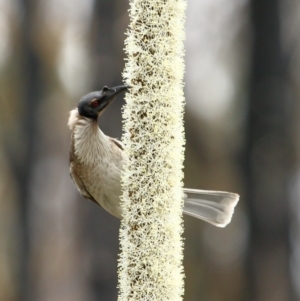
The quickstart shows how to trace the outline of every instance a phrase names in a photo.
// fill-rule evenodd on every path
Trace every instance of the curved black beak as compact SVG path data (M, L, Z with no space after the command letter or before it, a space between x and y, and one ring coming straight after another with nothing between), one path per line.
M101 101L101 106L99 109L99 113L104 110L111 101L114 100L115 97L122 92L127 91L128 91L129 86L125 85L119 85L121 86L117 86L110 88L106 86L104 86L101 92L101 93L103 96L104 97L102 103Z
M103 87L102 92L103 95L106 95L107 98L113 98L120 93L124 91L127 91L129 87L126 85L121 85L119 86L118 86L110 88L106 86Z

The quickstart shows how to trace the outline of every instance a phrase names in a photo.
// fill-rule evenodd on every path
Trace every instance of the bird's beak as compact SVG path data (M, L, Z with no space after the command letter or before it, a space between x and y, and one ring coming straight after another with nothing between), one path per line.
M102 95L105 95L104 101L102 102L100 111L99 112L99 113L103 111L109 104L110 103L114 100L117 95L124 91L128 91L129 86L125 85L122 85L118 86L110 88L106 86L103 87L102 91Z

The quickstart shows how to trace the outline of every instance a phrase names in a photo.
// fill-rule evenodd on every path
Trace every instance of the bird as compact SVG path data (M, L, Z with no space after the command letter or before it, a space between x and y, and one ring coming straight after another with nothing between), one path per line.
M120 203L120 197L122 193L121 182L121 174L124 162L128 159L124 151L123 144L118 140L104 134L98 125L98 119L112 101L121 93L130 90L130 87L126 85L111 87L105 86L99 91L91 92L81 98L76 108L70 111L68 125L71 131L70 162L70 175L75 185L82 196L98 204L111 214L120 219L122 218L122 211ZM235 207L239 199L239 195L231 192L193 189L183 188L183 194L184 200L183 213L194 217L219 227L224 227L230 223Z

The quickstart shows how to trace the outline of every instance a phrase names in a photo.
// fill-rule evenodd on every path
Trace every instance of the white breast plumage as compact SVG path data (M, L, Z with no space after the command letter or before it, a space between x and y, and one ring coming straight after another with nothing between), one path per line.
M88 195L110 213L119 218L121 217L121 212L119 204L121 191L120 180L120 175L122 167L122 154L121 149L117 150L118 146L113 140L107 136L100 130L96 121L79 116L77 109L70 112L69 127L73 130L72 141L73 145L71 157L70 172L73 179L80 192L86 197Z

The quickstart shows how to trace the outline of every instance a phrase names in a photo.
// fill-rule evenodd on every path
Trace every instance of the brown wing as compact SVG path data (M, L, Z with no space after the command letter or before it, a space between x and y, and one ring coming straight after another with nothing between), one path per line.
M123 151L124 150L124 146L123 146L122 142L116 139L109 137L112 142L121 150Z
M76 157L74 151L74 143L73 134L71 139L70 158L69 156L70 164L70 176L73 181L74 185L75 185L82 196L94 202L100 206L99 204L91 194L89 193L84 184L80 178L77 174L76 161Z

